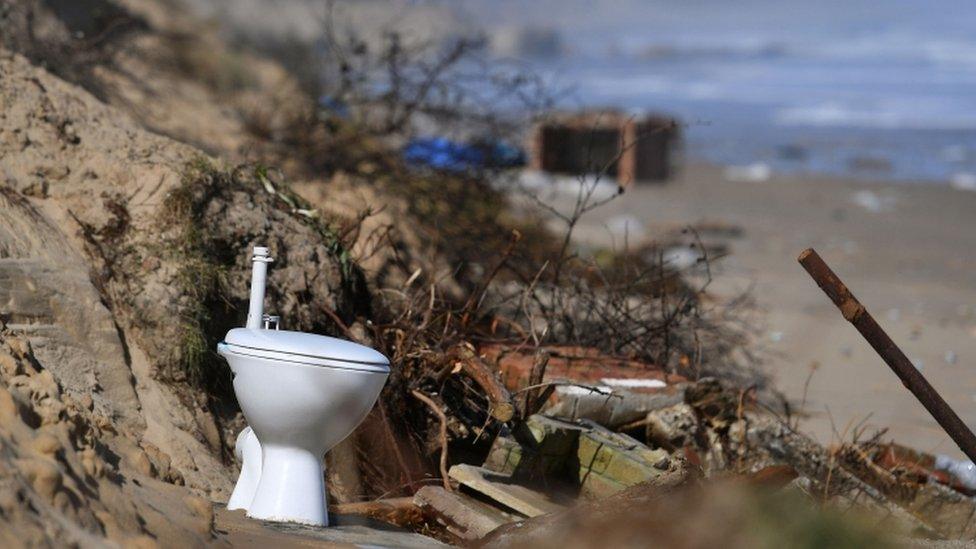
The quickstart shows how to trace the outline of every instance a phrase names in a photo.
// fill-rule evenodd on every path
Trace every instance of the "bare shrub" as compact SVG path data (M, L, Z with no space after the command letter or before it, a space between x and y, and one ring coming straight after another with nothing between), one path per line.
M366 40L353 26L338 27L336 20L337 1L330 0L325 3L322 25L321 56L321 95L329 105L347 108L358 124L371 133L384 136L411 134L418 130L434 128L463 138L478 137L510 137L520 129L526 116L541 112L552 105L554 99L539 77L516 66L490 57L485 36L479 34L439 39L410 37L393 23L381 28L379 42Z

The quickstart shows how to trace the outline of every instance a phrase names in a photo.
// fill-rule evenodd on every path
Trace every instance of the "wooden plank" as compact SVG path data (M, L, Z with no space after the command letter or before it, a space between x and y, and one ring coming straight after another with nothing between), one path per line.
M562 511L564 507L551 501L542 494L520 485L512 483L510 477L490 471L484 468L463 464L452 466L449 472L449 476L461 484L528 517L532 517Z
M424 519L422 510L417 506L412 497L397 497L370 501L343 503L329 505L329 513L336 515L353 515L369 517L400 526L407 526L421 523Z
M371 515L384 513L399 510L409 510L417 506L411 497L398 497L396 498L391 498L359 502L337 503L329 506L329 511L333 513L340 514Z
M415 493L414 500L417 505L434 513L447 527L452 533L465 540L478 540L500 526L518 520L518 518L474 499L469 496L456 492L450 492L439 486L425 486Z

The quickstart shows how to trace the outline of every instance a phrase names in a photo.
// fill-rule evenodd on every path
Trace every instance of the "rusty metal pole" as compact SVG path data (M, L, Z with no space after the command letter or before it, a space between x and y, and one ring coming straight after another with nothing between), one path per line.
M799 255L798 260L818 285L840 310L845 319L855 327L900 379L905 386L923 405L970 460L976 463L976 435L971 431L898 347L864 307L851 293L846 286L813 249L807 249Z

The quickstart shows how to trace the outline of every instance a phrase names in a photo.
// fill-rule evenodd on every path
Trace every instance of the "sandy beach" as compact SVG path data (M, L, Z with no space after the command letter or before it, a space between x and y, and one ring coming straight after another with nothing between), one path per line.
M708 222L741 226L742 235L724 240L732 254L716 264L717 280L709 290L725 298L749 290L761 311L757 327L758 340L767 352L767 367L777 387L795 404L803 403L808 378L802 428L824 443L850 438L857 425L867 427L866 434L885 427L892 438L920 449L961 457L961 453L854 329L841 316L796 262L796 256L808 246L817 249L965 421L976 426L976 215L976 193L932 184L890 184L797 175L775 175L764 181L729 181L721 167L691 164L671 183L634 185L622 197L589 214L582 222L577 239L582 245L622 245L621 226L627 224L630 243L691 223ZM564 191L555 201L565 207L570 196Z

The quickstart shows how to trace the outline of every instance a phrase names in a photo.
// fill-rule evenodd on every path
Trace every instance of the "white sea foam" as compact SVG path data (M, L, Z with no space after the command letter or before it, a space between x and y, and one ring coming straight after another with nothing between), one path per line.
M976 191L976 174L965 172L961 172L953 175L950 179L950 185L957 190Z
M573 30L574 52L551 68L570 89L565 107L616 105L628 110L644 109L669 113L686 123L687 157L731 167L725 177L732 181L762 181L777 172L804 171L907 181L940 181L971 191L968 173L976 175L976 37L966 23L976 14L976 2L957 0L936 0L923 10L867 10L870 0L828 0L829 7L816 2L786 6L773 0L759 0L744 7L736 4L687 7L675 4L650 21L638 24L626 8L617 9L628 17L585 36ZM778 151L791 144L803 147L802 158L784 158ZM856 159L880 159L890 164L886 169L869 169Z
M890 101L885 104L868 108L847 106L837 102L824 102L811 105L780 108L773 112L773 119L776 124L788 126L845 127L891 129L924 129L957 130L976 129L976 116L961 113L935 110L927 112L902 101Z

